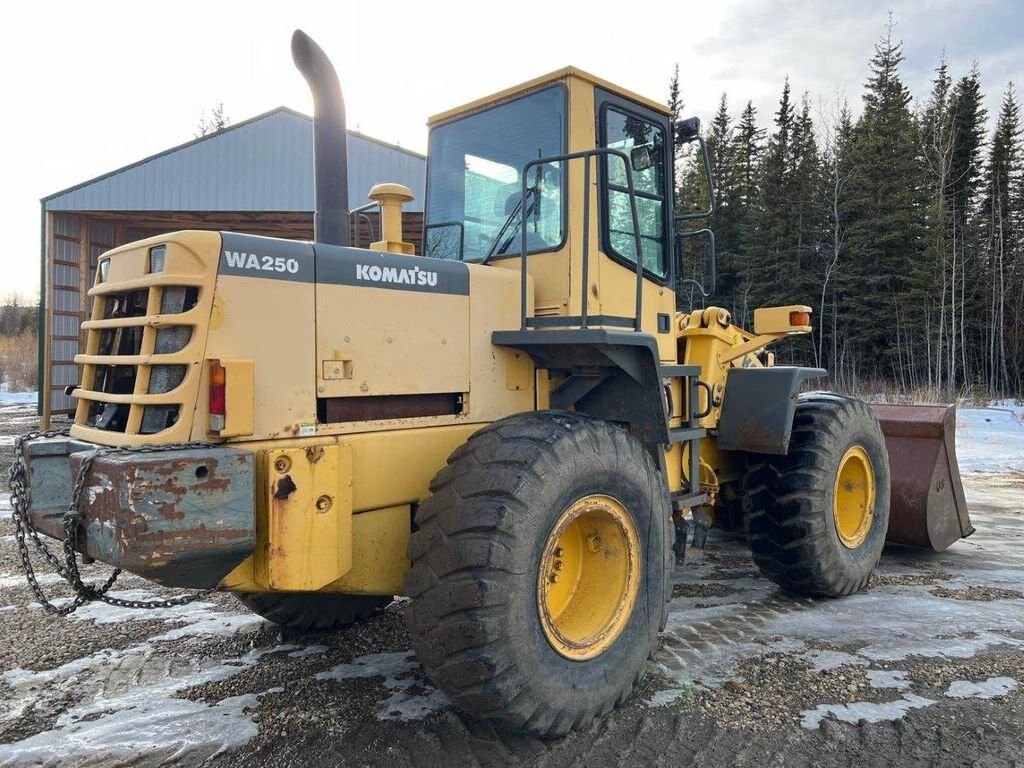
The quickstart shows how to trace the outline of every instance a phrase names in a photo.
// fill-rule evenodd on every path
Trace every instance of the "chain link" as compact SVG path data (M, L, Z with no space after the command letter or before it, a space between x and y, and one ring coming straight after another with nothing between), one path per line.
M46 612L53 615L68 615L87 602L98 601L123 608L154 609L182 606L208 595L213 590L205 590L163 600L131 600L108 595L122 570L116 567L102 584L86 584L81 577L75 547L83 517L82 499L94 461L98 458L114 454L158 453L210 447L203 443L176 443L156 445L97 447L83 457L73 485L71 502L63 517L63 559L54 554L42 540L30 518L31 487L25 450L26 443L41 438L68 437L70 431L50 429L30 432L17 438L14 445L14 460L9 470L8 481L16 539L23 569L32 592ZM69 604L57 605L47 597L37 579L30 557L29 538L36 549L71 588L75 596Z

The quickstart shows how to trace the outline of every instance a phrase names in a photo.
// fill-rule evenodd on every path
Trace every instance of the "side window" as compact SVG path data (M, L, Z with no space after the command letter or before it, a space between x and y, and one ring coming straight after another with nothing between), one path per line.
M644 269L662 278L667 274L665 220L665 184L666 180L665 155L665 133L661 125L610 107L605 110L603 131L606 146L620 151L630 158L635 194ZM609 156L606 160L607 196L606 200L608 245L614 254L633 263L637 260L635 235L629 198L625 162L620 158Z

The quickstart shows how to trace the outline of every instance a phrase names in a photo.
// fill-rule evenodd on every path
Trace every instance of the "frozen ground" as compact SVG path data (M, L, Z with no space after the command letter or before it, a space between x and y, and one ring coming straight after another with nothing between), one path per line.
M976 534L940 555L888 549L868 590L844 600L821 601L788 597L759 577L740 539L714 535L703 558L676 571L669 625L647 678L628 705L589 730L551 744L503 733L459 715L423 676L402 625L400 602L360 626L303 637L283 632L247 612L227 594L184 607L143 614L90 604L65 620L47 617L23 585L9 525L0 520L0 765L458 765L697 765L701 766L1024 765L1024 426L1020 408L1001 403L999 408L959 413L957 445ZM32 407L0 405L0 436L10 436L33 426ZM133 598L162 593L143 581L128 577L122 587ZM0 438L0 473L5 469L12 448ZM64 595L53 577L42 579L47 589ZM10 515L6 494L1 494L0 518Z
M38 396L36 392L11 392L7 381L0 383L0 406L5 405L36 405Z

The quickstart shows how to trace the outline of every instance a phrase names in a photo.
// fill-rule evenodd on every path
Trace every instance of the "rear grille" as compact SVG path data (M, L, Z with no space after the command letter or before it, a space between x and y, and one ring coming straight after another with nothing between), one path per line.
M75 358L82 365L81 386L73 392L79 400L75 424L91 429L127 435L159 435L177 424L186 405L191 406L195 390L189 377L196 376L202 350L196 345L201 276L174 277L161 274L153 274L120 283L99 283L89 292L94 298L92 318L81 326L87 332L86 353ZM195 283L191 285L174 284L183 281Z

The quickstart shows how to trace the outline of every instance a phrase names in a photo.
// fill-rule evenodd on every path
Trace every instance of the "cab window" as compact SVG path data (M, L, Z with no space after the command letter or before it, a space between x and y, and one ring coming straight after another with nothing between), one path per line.
M564 153L566 96L565 88L559 84L434 128L429 138L428 193L425 228L425 256L473 261L520 254L525 219L527 253L558 249L564 240L563 185L560 163L554 162L532 167L527 174L525 205L522 192L522 169L531 160Z
M665 222L666 202L665 132L663 126L609 105L602 111L604 145L625 153L632 170L644 270L663 278L667 271ZM605 241L610 253L635 265L637 260L636 243L628 191L626 161L615 156L606 158Z

